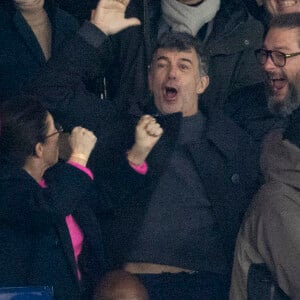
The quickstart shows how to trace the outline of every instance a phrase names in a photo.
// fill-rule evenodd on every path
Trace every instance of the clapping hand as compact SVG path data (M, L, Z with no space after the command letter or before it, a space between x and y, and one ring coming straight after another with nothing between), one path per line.
M125 13L130 0L100 0L95 10L92 11L91 18L91 22L107 35L112 35L117 33L129 27L134 26L140 25L142 23L137 18L133 18L125 19Z

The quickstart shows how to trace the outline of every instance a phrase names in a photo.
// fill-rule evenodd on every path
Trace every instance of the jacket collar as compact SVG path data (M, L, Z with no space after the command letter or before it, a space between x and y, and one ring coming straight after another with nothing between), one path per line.
M46 61L40 46L34 34L27 23L22 15L15 7L12 0L11 2L7 4L7 8L12 16L12 19L15 25L17 30L24 40L28 47L41 64L44 64ZM52 28L55 29L55 22L54 18L55 10L57 9L52 0L45 0L44 7L51 21ZM52 45L55 38L55 34L56 33L52 32Z
M258 146L251 136L249 135L221 112L217 112L209 116L207 123L207 139L211 141L229 160L236 161L236 153L241 153L247 144L249 149L258 149Z
M224 156L231 160L235 160L236 153L241 153L241 146L247 144L248 144L249 149L253 149L257 148L255 141L243 130L221 112L216 112L208 115L201 110L201 112L206 118L205 128L204 130L206 133L206 139L213 144L222 152ZM171 140L177 140L180 129L182 117L182 113L178 113L167 115L158 115L154 105L150 102L147 107L145 113L150 114L155 116L160 124L164 130L164 135L168 135ZM199 136L199 140L201 143L201 139Z
M30 27L22 15L19 11L16 11L13 18L13 21L17 30L19 33L23 38L28 47L41 64L45 63L46 61L40 46L35 36Z

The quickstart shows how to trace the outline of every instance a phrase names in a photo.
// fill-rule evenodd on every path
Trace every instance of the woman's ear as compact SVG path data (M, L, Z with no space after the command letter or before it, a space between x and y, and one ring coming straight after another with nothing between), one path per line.
M38 158L42 157L44 149L44 147L42 143L40 142L36 144L35 147L35 156L39 157Z

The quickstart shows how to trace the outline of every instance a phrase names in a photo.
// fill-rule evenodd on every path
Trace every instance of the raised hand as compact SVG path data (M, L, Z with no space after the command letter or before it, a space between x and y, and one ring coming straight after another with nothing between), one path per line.
M129 27L134 26L140 25L142 23L137 18L133 18L125 19L125 12L130 1L131 0L100 0L98 4L96 10L92 11L91 18L91 22L107 35L111 35L119 32Z
M69 138L69 143L72 150L70 160L77 162L85 166L93 149L96 143L97 139L93 132L86 129L78 126L73 129Z
M127 155L129 161L134 164L139 165L143 163L155 145L163 134L163 130L153 117L149 115L143 115L139 121L136 127L135 134L135 143Z

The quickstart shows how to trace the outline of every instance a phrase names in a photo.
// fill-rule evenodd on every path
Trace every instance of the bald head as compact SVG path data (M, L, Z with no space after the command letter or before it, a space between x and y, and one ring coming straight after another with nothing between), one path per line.
M137 277L132 274L122 270L113 271L106 274L101 280L97 286L94 298L94 300L149 300L149 296L146 289L143 285L138 279Z

